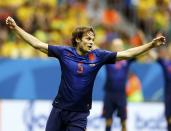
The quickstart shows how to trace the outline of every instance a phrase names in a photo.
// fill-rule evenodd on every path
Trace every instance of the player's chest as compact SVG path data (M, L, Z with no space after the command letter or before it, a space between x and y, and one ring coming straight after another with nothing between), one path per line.
M93 60L95 61L90 60L87 58L80 58L70 57L66 57L62 60L61 65L63 68L64 69L68 71L73 73L74 74L84 74L91 73L95 72L99 65L98 62L98 60Z

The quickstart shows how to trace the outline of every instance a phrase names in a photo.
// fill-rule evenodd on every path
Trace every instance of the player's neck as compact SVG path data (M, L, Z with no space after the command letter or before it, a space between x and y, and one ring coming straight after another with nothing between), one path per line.
M78 47L76 47L76 50L77 54L80 54L78 55L83 56L87 54L87 53L89 53L84 51Z

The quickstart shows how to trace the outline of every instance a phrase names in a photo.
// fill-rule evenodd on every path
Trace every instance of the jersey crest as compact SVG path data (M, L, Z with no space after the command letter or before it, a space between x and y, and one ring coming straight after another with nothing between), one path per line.
M90 53L89 56L88 56L90 61L94 61L95 59L95 57L93 53Z

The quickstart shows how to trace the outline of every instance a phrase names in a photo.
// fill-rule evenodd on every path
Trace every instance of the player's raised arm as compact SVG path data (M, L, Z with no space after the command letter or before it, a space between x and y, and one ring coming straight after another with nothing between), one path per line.
M116 60L120 60L129 59L133 57L135 57L141 54L142 54L147 51L155 47L157 47L166 43L164 42L166 41L164 36L160 36L155 38L150 42L148 43L141 46L140 46L133 48L123 51L117 53L117 57Z
M37 49L47 54L48 52L48 44L42 42L33 36L22 29L17 25L13 18L9 17L7 17L6 22L6 23L10 29L12 29L18 34L29 44L36 49Z

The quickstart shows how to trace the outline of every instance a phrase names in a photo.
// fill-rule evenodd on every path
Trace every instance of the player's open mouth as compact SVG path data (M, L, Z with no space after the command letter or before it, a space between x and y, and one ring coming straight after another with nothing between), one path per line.
M89 49L93 48L91 47L93 46L88 46Z

